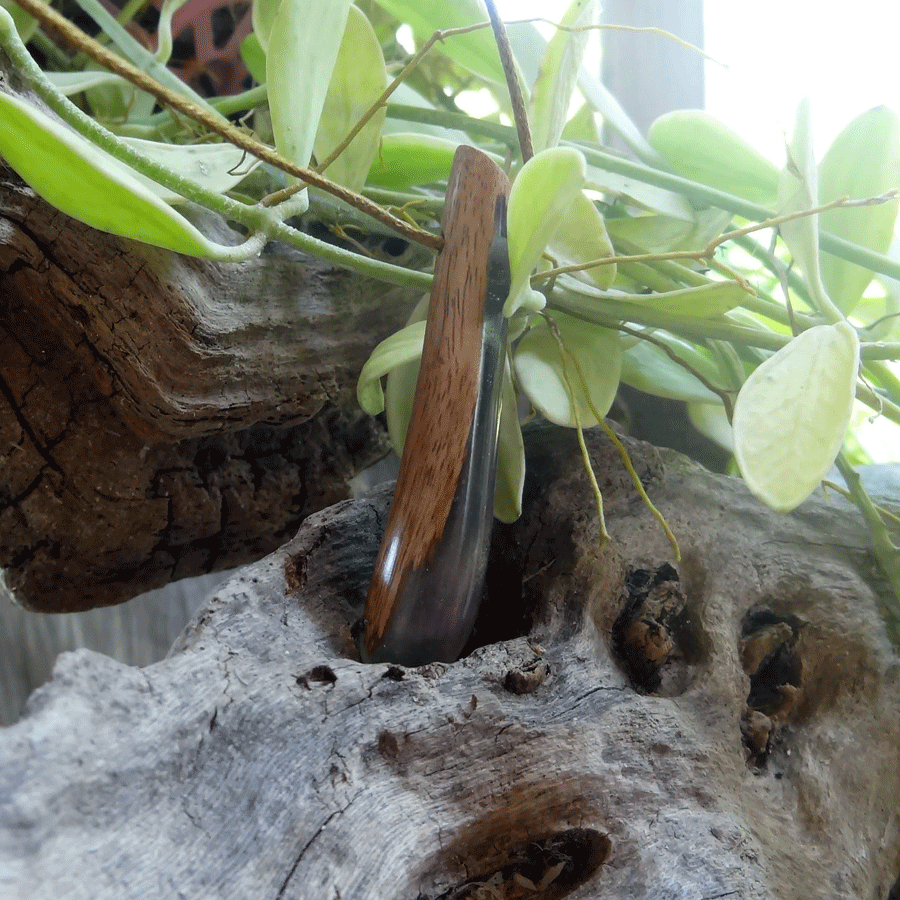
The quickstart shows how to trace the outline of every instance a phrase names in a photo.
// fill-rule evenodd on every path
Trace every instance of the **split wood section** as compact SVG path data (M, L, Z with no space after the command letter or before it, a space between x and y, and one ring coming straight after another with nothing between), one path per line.
M416 664L454 657L462 649L477 611L492 520L496 426L505 337L502 306L509 288L509 266L505 238L505 211L510 181L491 159L475 148L458 148L449 180L443 217L444 247L437 258L418 383L393 503L370 587L360 648L363 660Z

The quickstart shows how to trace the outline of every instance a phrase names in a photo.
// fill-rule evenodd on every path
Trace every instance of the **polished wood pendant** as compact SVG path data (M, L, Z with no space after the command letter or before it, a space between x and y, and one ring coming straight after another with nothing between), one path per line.
M464 146L457 150L448 184L443 219L444 245L437 259L415 399L393 502L368 594L359 650L365 662L392 662L411 666L456 659L469 637L480 602L492 526L497 436L506 329L502 308L508 294L510 278L506 234L506 207L510 184L504 172L483 152Z

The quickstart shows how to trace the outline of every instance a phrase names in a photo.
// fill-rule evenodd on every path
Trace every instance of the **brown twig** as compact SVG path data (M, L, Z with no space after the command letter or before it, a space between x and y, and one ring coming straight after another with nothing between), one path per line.
M513 57L505 27L497 12L494 0L485 0L506 80L518 136L523 163L534 157L533 144L525 104L517 74Z

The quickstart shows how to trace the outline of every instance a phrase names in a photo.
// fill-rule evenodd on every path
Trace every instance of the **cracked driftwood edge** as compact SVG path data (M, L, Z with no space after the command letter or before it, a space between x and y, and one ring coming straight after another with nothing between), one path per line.
M630 442L634 465L682 543L684 558L677 568L685 598L684 654L673 656L659 696L637 693L613 658L611 630L623 604L622 584L629 571L671 562L669 548L606 439L592 433L589 444L606 500L612 543L598 551L596 516L576 447L556 444L532 457L525 515L497 542L494 562L505 574L488 605L530 610L529 635L482 646L456 664L407 669L355 661L348 630L360 613L390 496L387 490L310 515L291 543L243 570L215 593L165 661L137 670L85 650L61 656L52 680L31 697L22 721L0 733L0 892L15 897L124 898L169 897L376 900L475 896L463 883L524 874L522 859L577 836L588 851L534 898L697 898L885 900L900 871L897 797L900 793L900 666L876 611L887 590L874 569L865 528L854 508L837 496L810 499L791 515L773 514L750 497L741 481L709 473L680 457ZM748 700L746 626L767 616L797 624L790 714L778 726L766 764L755 773L747 767L740 725ZM894 466L873 492L896 497L899 474Z
M44 612L71 611L116 603L175 579L231 567L256 559L280 545L308 513L349 496L347 481L386 452L384 426L358 411L355 380L372 347L403 324L415 299L410 291L376 282L275 243L258 258L234 264L208 263L98 232L63 215L39 199L0 163L0 541L0 560L9 586L24 606ZM191 214L203 231L226 243L239 241L218 218L194 209ZM432 254L391 241L394 262L421 268L431 264ZM0 52L0 89L38 101L7 72ZM375 235L370 246L377 255L382 239Z

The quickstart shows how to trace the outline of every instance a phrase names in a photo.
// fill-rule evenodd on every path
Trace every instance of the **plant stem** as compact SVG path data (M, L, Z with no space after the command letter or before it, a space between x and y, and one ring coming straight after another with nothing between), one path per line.
M860 510L869 527L875 556L893 591L894 603L883 597L876 591L875 596L889 637L896 648L900 651L900 553L892 541L887 528L877 509L862 485L861 478L847 460L842 451L836 459L837 466L846 483L855 503Z
M418 242L437 250L443 245L440 237L413 227L391 215L367 199L350 191L309 169L287 160L270 147L230 124L217 113L211 113L179 94L169 90L137 67L107 50L51 8L38 0L16 0L23 7L47 27L59 32L65 39L103 65L187 116L199 122L231 143L309 184L331 193L411 240ZM31 72L48 86L51 94L56 94L23 46L16 62ZM73 119L74 106L66 101L60 106L58 102L54 107L55 111L66 110L65 120ZM5 45L16 43L21 44L15 32L4 41ZM31 61L31 65L21 63L22 53ZM118 149L109 151L119 159ZM111 133L106 132L110 139L115 140ZM193 199L194 192L186 194Z

